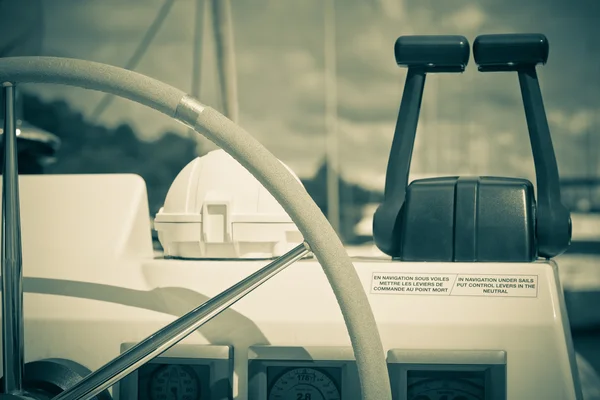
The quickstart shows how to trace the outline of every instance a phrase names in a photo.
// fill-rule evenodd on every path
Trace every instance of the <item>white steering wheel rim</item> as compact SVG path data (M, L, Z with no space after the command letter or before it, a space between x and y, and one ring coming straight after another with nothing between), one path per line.
M298 227L322 266L336 297L345 320L357 363L363 398L370 400L391 400L392 396L386 361L375 319L362 284L351 261L333 228L302 186L280 162L247 132L213 109L203 105L180 90L138 73L103 64L81 60L49 57L15 57L0 59L0 82L21 83L48 83L69 85L109 93L149 106L193 128L227 152L249 171L276 198Z

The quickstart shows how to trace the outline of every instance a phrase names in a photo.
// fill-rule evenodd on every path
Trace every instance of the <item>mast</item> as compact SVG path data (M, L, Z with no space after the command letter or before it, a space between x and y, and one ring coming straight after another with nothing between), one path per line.
M200 99L201 87L201 81L202 55L204 47L202 42L203 36L203 29L204 25L202 22L206 10L204 8L205 4L205 0L195 0L195 11L194 32L192 54L192 62L191 95L197 99ZM196 140L197 133L193 129L189 129L189 137Z
M234 37L232 16L230 0L211 0L213 19L213 28L217 62L217 67L221 89L224 115L234 122L239 122L239 111L237 87L237 77L235 59Z
M192 43L192 58L191 87L190 94L195 98L201 100L202 84L202 77L203 57L207 49L208 42L213 36L207 33L212 23L211 10L211 2L206 0L195 0L194 33ZM215 149L216 145L202 135L198 134L193 128L188 129L188 136L196 145L196 152L198 156Z
M330 223L336 232L340 235L340 213L339 208L340 204L339 191L339 160L338 137L337 114L336 58L336 30L335 7L335 0L324 0L324 49L325 71L325 111L326 127L327 131L326 136L326 157L327 167L326 171L327 193L327 216Z

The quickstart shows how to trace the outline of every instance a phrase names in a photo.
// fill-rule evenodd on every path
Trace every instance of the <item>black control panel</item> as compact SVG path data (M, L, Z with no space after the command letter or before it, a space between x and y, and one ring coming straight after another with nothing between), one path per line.
M536 171L537 201L532 183L525 179L498 177L444 177L418 180L408 183L412 155L426 77L427 73L458 73L464 71L469 61L469 41L461 36L405 36L398 39L395 46L396 64L409 68L407 75L387 168L384 202L379 206L374 216L373 227L374 240L379 249L392 257L408 261L468 262L531 262L539 257L550 258L563 253L570 244L571 224L569 211L561 204L558 169L536 72L536 65L547 61L549 48L546 36L539 34L508 34L504 35L483 35L476 38L473 47L473 54L481 72L516 71L520 85Z

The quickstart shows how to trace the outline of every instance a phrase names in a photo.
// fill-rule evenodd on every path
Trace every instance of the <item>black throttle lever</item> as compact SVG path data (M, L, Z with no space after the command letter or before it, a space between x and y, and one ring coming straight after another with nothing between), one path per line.
M402 220L402 212L409 176L410 166L420 111L426 75L428 73L459 73L464 71L470 58L470 46L468 40L462 36L403 36L397 39L394 49L396 62L399 66L409 67L406 79L387 168L384 197L384 201L375 212L373 223L373 234L376 245L385 253L391 255L397 255L399 242L397 238Z
M549 52L549 43L544 34L497 34L478 36L473 45L473 56L480 72L514 71L518 74L534 161L537 186L536 234L538 255L547 258L554 257L564 252L569 247L572 231L570 213L561 202L558 168L545 111L535 66L547 63Z

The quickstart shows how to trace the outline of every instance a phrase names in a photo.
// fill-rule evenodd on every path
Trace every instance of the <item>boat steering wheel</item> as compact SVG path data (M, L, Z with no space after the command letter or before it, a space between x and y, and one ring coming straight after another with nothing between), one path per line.
M367 296L351 261L336 233L320 210L302 186L278 159L243 129L213 109L204 105L180 90L141 74L113 66L81 60L49 57L15 57L0 59L0 82L5 86L23 83L41 83L64 84L109 93L143 104L161 112L187 125L205 136L228 153L257 178L282 206L302 233L306 242L321 264L340 306L352 344L358 368L363 398L369 400L392 400L391 389L382 343ZM90 399L106 387L106 380L99 382L97 370L53 399L61 400ZM116 365L109 369L109 363L104 368L104 375L111 378L122 377L124 369ZM18 347L24 344L14 340L7 342L3 336L4 358L7 351L18 351ZM27 399L29 395L21 393L0 394L0 399ZM90 385L90 381L101 384Z

